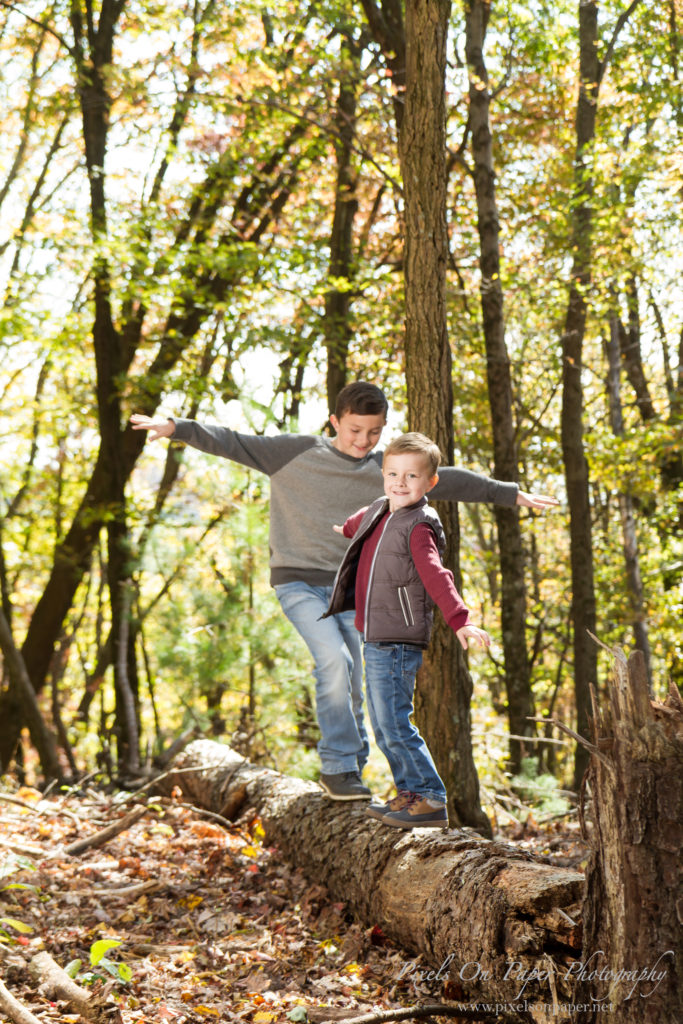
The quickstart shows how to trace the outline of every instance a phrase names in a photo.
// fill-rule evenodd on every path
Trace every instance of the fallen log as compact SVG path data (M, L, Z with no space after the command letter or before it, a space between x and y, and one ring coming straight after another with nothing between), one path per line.
M196 804L232 820L250 811L260 817L268 844L275 844L284 856L313 880L325 884L334 899L344 900L355 918L369 925L378 924L387 937L412 954L421 954L459 998L499 1005L498 1015L520 1020L561 1022L570 1018L560 1005L570 999L573 981L569 972L581 949L580 905L584 886L584 874L545 863L512 845L486 840L471 830L398 832L366 817L363 803L332 803L315 785L251 764L224 744L202 740L188 746L161 780L161 790L167 794L177 787ZM407 959L402 973L409 974L416 966Z

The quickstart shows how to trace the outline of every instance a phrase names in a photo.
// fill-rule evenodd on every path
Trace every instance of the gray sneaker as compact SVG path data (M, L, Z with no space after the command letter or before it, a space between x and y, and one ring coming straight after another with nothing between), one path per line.
M372 795L370 789L363 784L359 771L350 771L337 774L321 774L319 780L320 785L331 799L339 801L364 800L370 800Z
M385 814L401 810L409 804L413 796L410 791L400 791L392 799L385 803L381 804L371 803L366 810L366 816L374 818L378 820L382 820Z

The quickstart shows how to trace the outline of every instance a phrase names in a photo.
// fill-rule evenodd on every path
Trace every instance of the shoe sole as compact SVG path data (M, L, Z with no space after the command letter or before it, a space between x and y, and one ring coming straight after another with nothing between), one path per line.
M443 829L449 827L448 820L434 821L416 821L412 822L399 820L388 815L382 815L379 820L388 825L406 830L410 830L416 828L439 828Z
M318 784L329 798L335 801L338 801L371 800L372 795L369 791L367 795L363 794L346 794L342 795L334 792L327 788L322 781L318 780Z
M386 811L385 807L377 805L372 807L372 805L366 809L366 816L381 821Z

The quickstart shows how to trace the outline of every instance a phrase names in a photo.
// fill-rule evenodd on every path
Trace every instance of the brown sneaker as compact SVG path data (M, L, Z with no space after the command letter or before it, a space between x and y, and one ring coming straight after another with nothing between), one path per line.
M409 794L410 798L402 808L384 813L379 820L386 824L403 829L411 829L416 827L443 828L448 828L448 817L446 805L441 804L436 806L418 794Z
M409 791L401 790L388 802L381 804L371 803L366 809L366 816L374 818L378 820L382 820L384 815L391 812L401 810L417 796Z

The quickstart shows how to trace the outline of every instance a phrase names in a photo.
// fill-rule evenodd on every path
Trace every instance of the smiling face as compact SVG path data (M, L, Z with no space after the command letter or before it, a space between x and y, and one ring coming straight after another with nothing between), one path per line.
M430 490L434 487L438 480L438 475L432 475L428 458L423 453L405 452L385 455L383 465L384 491L389 500L391 513L416 503Z
M350 412L346 412L339 418L334 414L329 417L336 434L331 444L341 453L360 459L369 454L379 441L386 422L384 414L361 415Z

